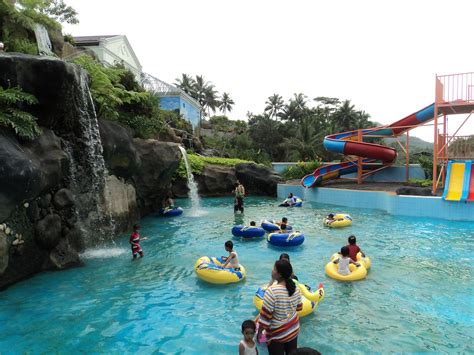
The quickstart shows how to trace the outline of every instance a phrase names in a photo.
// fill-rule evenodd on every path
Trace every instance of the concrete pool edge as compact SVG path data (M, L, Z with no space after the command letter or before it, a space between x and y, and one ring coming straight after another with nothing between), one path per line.
M381 210L393 215L421 217L436 218L455 221L474 221L474 203L447 201L442 200L441 197L397 195L393 192L340 189L320 187L306 190L301 186L282 184L278 184L277 189L277 196L283 200L290 192L301 197L306 201L349 207L366 208Z

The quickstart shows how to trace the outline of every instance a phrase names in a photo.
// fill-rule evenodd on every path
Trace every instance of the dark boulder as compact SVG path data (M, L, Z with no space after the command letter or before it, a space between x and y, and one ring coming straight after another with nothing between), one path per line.
M7 235L1 230L0 231L0 275L2 275L6 269L8 265L9 261L9 244L7 239Z
M6 220L14 208L25 200L31 200L37 197L41 193L58 185L63 177L67 168L68 163L67 156L60 148L60 140L56 137L52 131L44 130L43 134L34 140L21 145L19 141L14 137L4 132L0 132L0 222ZM44 206L49 205L45 200Z
M237 164L235 167L236 177L244 186L246 190L246 194L257 195L276 196L277 192L277 185L281 180L281 176L271 169L263 166L251 163L247 163L243 164Z
M34 223L38 221L40 217L40 209L37 202L35 201L31 201L27 209L27 215L30 222L34 224Z
M216 165L206 165L203 171L202 175L195 176L195 180L197 181L199 194L203 196L214 196L231 195L236 179L235 174L235 170L233 167Z
M61 239L59 243L49 254L49 258L52 264L53 268L60 269L64 269L69 267L76 266L81 264L80 259L78 254L69 244L67 239Z
M103 149L103 154L106 165L109 171L113 175L127 179L131 177L140 167L141 163L139 155L133 143L133 139L127 130L120 125L114 122L103 120L99 120L99 128Z
M77 66L52 57L41 57L16 53L5 53L0 56L0 86L7 87L20 86L22 90L35 96L39 100L38 104L23 108L38 118L38 124L42 127L52 129L57 135L73 135L80 137L84 128L78 118L84 115L85 108L83 106L85 91L81 86L86 84L82 76L87 75Z
M34 160L28 155L24 151L16 139L0 133L0 222L5 221L9 216L15 207L25 200L38 196L41 191L42 183L41 170L38 161Z
M62 228L61 223L61 217L55 214L50 214L36 224L36 239L39 244L44 248L48 250L52 249L58 244L61 237Z
M85 240L84 242L85 237L83 231L77 226L73 226L65 237L73 248L78 251L81 252L85 250Z
M55 193L53 201L54 202L54 206L59 210L72 206L74 203L74 198L72 193L69 189L63 188L61 189Z
M182 138L176 134L174 129L169 127L165 127L160 131L158 135L158 139L159 141L168 142L180 143L182 142Z
M29 153L30 157L38 162L41 168L42 180L41 190L44 191L56 187L61 181L64 176L68 174L69 159L66 153L62 150L61 139L55 135L53 131L47 129L43 129L43 132L37 139L24 143L25 151Z
M39 198L38 204L40 208L44 209L48 208L51 204L52 199L52 195L48 193Z
M160 142L156 140L152 140L134 139L134 143L140 157L142 163L133 178L135 184L139 209L142 216L155 211L160 208L163 197L171 190L172 179L179 164L181 158L181 154L178 148L178 144L165 142Z
M404 186L397 189L396 192L397 195L405 195L424 196L432 196L431 188L425 187Z

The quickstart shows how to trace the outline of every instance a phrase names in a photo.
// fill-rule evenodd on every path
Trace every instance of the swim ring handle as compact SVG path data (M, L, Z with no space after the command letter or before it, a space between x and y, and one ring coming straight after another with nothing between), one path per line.
M324 290L323 285L321 282L319 285L318 290L314 292L310 292L303 283L301 283L293 278L293 280L299 289L301 294L306 298L311 301L316 303L320 301L324 298L325 294Z

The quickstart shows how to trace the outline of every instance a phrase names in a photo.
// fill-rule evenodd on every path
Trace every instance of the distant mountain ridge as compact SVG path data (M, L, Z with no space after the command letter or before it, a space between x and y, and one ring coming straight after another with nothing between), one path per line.
M409 141L410 150L414 152L427 151L431 152L432 150L433 152L433 143L425 141L422 139L414 136L410 136ZM398 147L398 145L395 140L396 139L384 139L385 144L392 147ZM402 144L405 144L406 140L406 136L402 136L398 138Z

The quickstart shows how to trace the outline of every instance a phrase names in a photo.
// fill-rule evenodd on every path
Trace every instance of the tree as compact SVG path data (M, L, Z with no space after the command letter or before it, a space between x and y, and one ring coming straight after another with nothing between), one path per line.
M232 106L235 104L229 94L224 92L219 102L219 107L220 109L223 113L225 115L227 111L231 112L232 110Z
M347 131L356 129L356 124L358 120L358 115L354 105L352 105L350 100L345 100L342 104L334 114L333 116L337 123L339 132Z
M210 113L211 109L215 114L216 108L217 108L219 104L218 99L218 93L214 88L213 84L208 84L205 89L204 94L203 105L202 103L203 108L208 110L208 115L210 118Z
M284 106L284 102L282 97L281 96L277 94L273 94L273 95L269 97L265 103L266 105L264 112L267 113L274 119L280 115Z
M196 78L193 84L192 96L200 103L200 105L204 107L205 102L206 90L208 86L208 83L204 80L203 76L196 75Z
M35 12L40 13L47 16L57 22L62 23L76 24L80 22L79 21L77 16L78 14L76 10L70 6L66 5L63 0L16 0L11 3L18 3L23 11L30 12Z
M308 107L306 106L307 102L306 100L306 96L302 94L297 94L295 93L293 98L289 102L283 109L279 116L283 120L294 122L299 122L304 116L308 114Z
M45 1L47 5L42 11L57 21L61 23L78 24L79 22L77 15L78 15L77 11L70 6L66 5L63 0L51 0L49 1Z
M181 79L177 78L175 82L176 86L181 89L186 93L194 97L193 92L195 85L195 81L192 77L187 74L183 73Z

